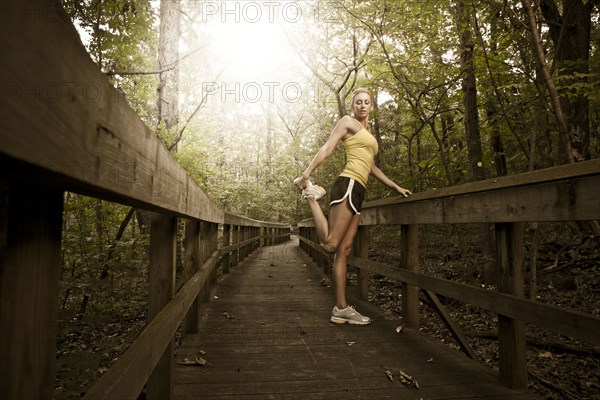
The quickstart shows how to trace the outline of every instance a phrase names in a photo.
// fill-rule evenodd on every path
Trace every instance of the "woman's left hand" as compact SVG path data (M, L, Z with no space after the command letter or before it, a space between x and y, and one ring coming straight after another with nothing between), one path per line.
M396 189L397 192L405 197L407 197L413 193L410 190L402 188L402 187L397 186Z

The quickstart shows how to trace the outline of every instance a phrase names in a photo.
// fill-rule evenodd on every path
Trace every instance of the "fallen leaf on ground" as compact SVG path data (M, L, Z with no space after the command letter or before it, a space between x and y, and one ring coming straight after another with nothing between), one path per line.
M385 372L387 376L390 381L394 381L392 372L390 370L386 370Z
M195 355L193 360L186 358L182 360L177 360L178 364L182 365L197 366L205 366L208 362L203 358L196 355Z
M418 389L419 389L419 385L416 379L412 378L412 377L401 370L398 370L399 374L400 381L405 385L409 387L414 387Z

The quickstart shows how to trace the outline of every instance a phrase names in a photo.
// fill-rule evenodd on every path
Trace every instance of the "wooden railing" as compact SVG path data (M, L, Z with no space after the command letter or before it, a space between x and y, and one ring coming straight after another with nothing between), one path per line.
M600 221L600 158L590 161L415 194L407 198L396 197L366 203L363 209L354 254L349 260L349 265L358 268L358 290L363 299L368 299L369 273L375 273L402 281L402 316L405 326L419 328L419 294L421 290L436 308L466 354L474 358L474 352L436 299L439 294L498 314L499 330L500 380L510 387L525 387L527 382L527 374L524 324L528 322L595 345L600 345L600 317L525 299L523 269L523 223L554 221ZM457 223L494 223L495 229L497 291L488 290L419 273L419 224L453 224ZM369 227L378 225L399 225L401 231L401 264L393 266L368 260ZM330 259L318 244L312 219L299 222L301 247L325 269L329 269Z
M59 279L61 264L61 238L64 191L71 191L151 211L149 266L149 324L134 342L85 396L90 399L136 399L146 384L147 399L169 399L172 391L173 336L182 323L186 333L198 330L198 303L207 297L219 264L225 273L262 244L273 245L289 239L290 229L287 225L257 221L229 213L215 206L179 165L155 134L141 120L93 63L57 1L42 1L2 4L2 23L0 27L0 67L2 103L0 110L0 387L1 399L51 399L55 382ZM175 286L176 230L178 218L185 221L183 282ZM223 233L222 248L217 247L219 228Z

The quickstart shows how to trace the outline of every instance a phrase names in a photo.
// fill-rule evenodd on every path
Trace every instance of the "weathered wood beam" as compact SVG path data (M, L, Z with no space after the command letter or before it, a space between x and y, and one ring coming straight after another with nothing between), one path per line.
M63 192L57 189L23 183L0 178L0 360L0 398L9 400L26 399L48 399L52 397L55 382L57 329L58 325L58 298L61 261L61 234L63 203Z
M451 334L457 342L462 351L471 359L477 360L478 358L475 352L469 344L465 336L445 308L435 293L429 290L422 289L423 294L430 304L433 309L438 315Z
M418 273L419 259L419 225L401 225L401 241L400 245L401 251L401 263L400 268L413 273ZM419 329L419 287L412 285L408 282L402 281L401 285L402 295L402 312L403 324L414 329Z
M167 216L161 214L153 213L151 217L150 242L149 251L149 305L148 318L151 322L169 302L175 292L176 258L176 236L177 222L176 218ZM153 400L170 399L172 395L172 383L174 367L173 353L174 347L173 338L167 344L163 353L148 381L146 394L148 399Z
M239 242L229 246L220 248L219 250L221 254L224 254L232 252L256 242L260 239L260 237L256 237L243 241L244 242Z
M396 267L351 256L349 260L349 265L402 281L450 298L512 318L530 323L540 327L550 329L567 336L585 341L595 345L600 345L600 318L595 316L534 301L503 293L496 292L438 278L415 273ZM314 244L307 243L311 248Z
M185 226L184 249L184 257L183 266L184 268L183 281L186 282L196 273L205 260L201 259L200 240L200 221L190 220L185 220ZM196 297L184 321L184 333L197 333L198 329L198 300Z
M231 225L225 224L223 227L223 237L222 248L228 248L231 244ZM224 273L230 273L230 267L231 261L230 256L230 252L224 252L226 253L221 253L223 257L222 265Z
M85 395L83 399L129 399L133 400L137 399L153 369L165 349L171 341L180 324L188 311L192 303L197 296L201 287L209 280L212 272L219 260L219 254L216 250L199 270L181 289L175 296L146 327L137 338L112 366L95 384Z
M0 39L0 70L3 98L0 110L0 167L4 173L16 179L52 184L57 187L158 212L221 223L224 216L223 211L213 204L206 195L170 154L157 135L146 126L120 93L111 84L90 58L75 29L57 1L17 2L11 2L11 12L2 19ZM39 18L32 17L31 12L39 13Z
M600 171L597 175L575 178L569 180L503 188L482 192L473 192L429 199L423 199L429 196L416 194L400 203L376 207L372 204L366 204L361 213L361 225L390 224L432 224L498 222L531 222L593 220L600 219Z
M594 220L600 219L600 158L579 163L566 165L484 181L471 183L414 194L407 198L397 196L365 203L361 215L361 225L398 224L433 224L456 223L505 222L532 222ZM299 227L315 226L311 218L298 223Z
M496 263L498 278L498 291L512 295L524 299L523 258L523 227L521 223L496 223L495 227L496 249ZM499 356L500 360L499 372L500 380L510 388L527 388L527 359L525 337L525 321L499 314L498 321Z

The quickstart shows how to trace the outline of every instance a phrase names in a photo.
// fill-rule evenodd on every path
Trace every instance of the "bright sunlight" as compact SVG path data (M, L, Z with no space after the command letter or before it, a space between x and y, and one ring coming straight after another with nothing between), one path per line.
M287 39L285 31L291 27L301 11L295 10L291 11L281 7L266 6L272 3L242 2L225 3L221 2L213 2L203 6L201 18L195 24L195 28L198 32L202 31L209 36L208 51L212 59L212 64L222 66L223 70L222 78L229 81L262 83L276 81L281 84L285 84L282 80L297 79L298 69L303 67L294 49Z

